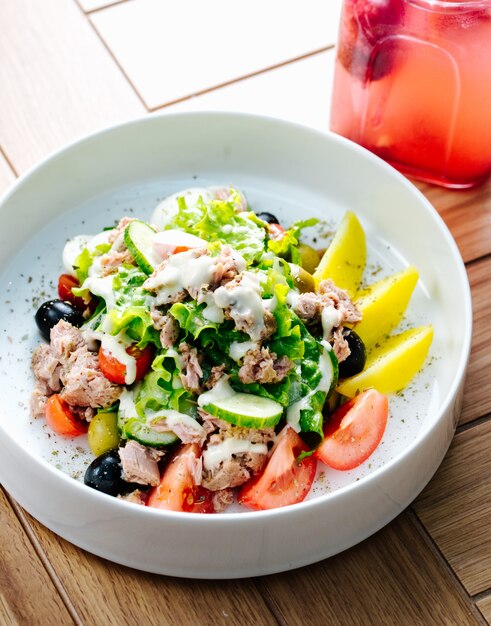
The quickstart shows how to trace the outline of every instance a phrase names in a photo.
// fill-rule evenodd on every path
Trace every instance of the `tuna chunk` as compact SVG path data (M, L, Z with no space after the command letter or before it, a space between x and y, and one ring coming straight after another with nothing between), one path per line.
M338 361L341 362L347 359L351 352L349 345L347 341L343 335L343 329L340 327L334 331L333 336L333 347L334 353Z
M62 365L76 349L86 344L79 329L73 326L64 320L60 320L51 330L50 337L50 347L53 358L57 359Z
M202 391L200 382L203 376L203 372L200 365L196 348L191 348L188 343L182 342L179 347L179 351L183 358L183 371L180 375L182 383L186 390L192 393L198 394Z
M220 253L215 259L215 265L214 274L209 286L209 290L214 290L219 287L234 279L240 272L244 271L246 267L246 263L242 256L240 255L228 246L223 246Z
M84 344L73 352L63 365L60 374L61 381L64 386L59 395L70 405L95 408L102 407L108 407L118 400L123 387L114 384L105 378L100 369L98 355L90 352Z
M203 426L207 429L206 425L208 421L208 429L211 425L220 429L209 437L207 447L203 455L206 456L206 451L218 446L231 439L256 444L263 444L264 452L257 452L252 450L234 453L210 467L203 467L202 485L212 491L219 491L236 487L243 484L252 476L261 471L267 461L267 444L274 439L274 429L259 430L236 427L226 422L213 418L204 412L200 412L201 416L205 419Z
M246 384L257 382L264 384L273 383L278 383L286 377L293 365L288 357L284 356L278 359L276 353L271 353L267 347L263 347L248 351L244 357L243 364L239 371L239 379Z
M342 323L354 323L360 321L362 318L362 314L351 300L346 291L337 287L332 280L328 279L321 282L319 286L319 293L324 297L329 300L336 309L342 313Z
M107 407L114 403L119 397L122 387L112 383L105 378L99 367L98 356L89 350L80 330L62 319L51 330L51 344L39 346L34 352L32 362L34 374L36 378L36 386L31 399L31 411L35 417L43 414L47 398L55 392L59 392L61 397L81 415L88 419L92 417L94 411L86 411L87 408Z
M160 340L163 347L171 348L174 345L178 338L180 329L177 321L170 315L164 315L158 308L154 307L151 311L151 316L154 328L160 332Z
M141 505L145 505L146 501L146 494L142 491L138 489L124 495L118 495L117 498L129 502Z
M215 513L220 513L227 509L230 504L234 501L234 493L232 489L224 489L222 490L214 491L212 495L212 502Z
M129 223L135 220L135 218L123 217L117 225L109 235L108 240L109 243L113 243L117 241L123 234L125 230Z
M138 484L155 486L159 484L160 480L160 474L157 461L151 449L145 447L135 441L131 440L118 450L121 461L122 469L122 478L128 482L138 483Z
M32 366L34 374L39 384L40 389L44 389L48 393L58 392L61 388L60 375L61 364L53 355L50 346L45 344L40 344L35 350L32 356Z
M332 344L337 357L340 362L346 359L351 352L348 344L342 335L343 324L359 322L362 317L361 313L345 291L337 287L331 279L320 282L318 293L310 292L300 294L295 302L294 309L300 319L306 323L322 324L325 338Z
M133 265L135 264L135 261L128 249L121 251L117 251L111 250L106 254L101 257L102 276L106 276L117 271L118 267L124 264Z

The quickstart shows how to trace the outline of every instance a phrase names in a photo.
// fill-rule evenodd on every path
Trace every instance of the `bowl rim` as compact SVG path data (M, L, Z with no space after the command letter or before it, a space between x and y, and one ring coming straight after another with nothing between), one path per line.
M457 265L459 284L463 294L463 341L457 369L447 393L439 405L437 414L428 427L421 428L416 437L400 454L362 478L338 489L298 503L278 508L260 511L249 510L209 515L191 515L186 512L170 511L147 507L136 507L131 503L94 490L55 467L46 460L32 455L9 435L8 431L0 422L0 431L8 437L10 445L14 445L25 454L40 468L56 481L60 480L66 487L72 486L82 496L100 505L122 507L121 511L128 514L132 511L136 514L162 517L194 523L203 524L209 518L218 523L236 519L259 520L272 516L292 515L294 511L303 512L343 498L361 486L376 482L411 455L424 439L429 438L458 394L467 366L470 354L472 334L472 304L470 287L463 259L456 243L443 219L423 193L407 178L392 166L373 153L356 143L328 130L317 129L300 123L272 116L252 113L205 109L196 111L169 112L165 110L143 115L102 128L77 138L52 151L21 174L0 197L0 211L15 193L29 182L30 178L50 163L77 149L81 145L101 140L106 136L122 132L128 127L158 123L165 118L171 124L173 119L190 117L197 118L226 118L240 123L255 122L268 125L274 124L287 130L309 134L313 137L339 145L372 162L403 186L422 204L437 226Z

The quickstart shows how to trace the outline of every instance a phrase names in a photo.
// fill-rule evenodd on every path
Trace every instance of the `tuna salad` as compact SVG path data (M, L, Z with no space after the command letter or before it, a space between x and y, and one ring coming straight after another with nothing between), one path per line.
M31 415L45 419L52 430L68 438L86 434L95 459L85 471L86 485L142 506L199 513L218 513L235 501L251 509L265 509L299 503L310 491L319 461L337 469L352 469L367 459L380 442L387 422L387 397L370 387L344 396L336 387L363 371L367 360L364 342L353 329L362 322L362 312L350 295L322 270L322 253L301 242L303 229L315 227L317 219L300 220L286 229L272 213L254 213L242 192L232 188L189 188L162 201L147 221L123 217L116 225L93 236L79 235L68 241L63 252L64 273L58 279L59 298L44 303L36 314L36 322L46 342L36 348L31 359L36 384L31 399ZM351 427L361 413L366 434Z

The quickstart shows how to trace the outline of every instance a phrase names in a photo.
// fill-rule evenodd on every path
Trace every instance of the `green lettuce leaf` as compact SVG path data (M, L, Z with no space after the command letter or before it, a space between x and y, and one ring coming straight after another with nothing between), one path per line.
M234 208L233 201L227 201L213 200L207 203L200 199L195 206L187 207L184 197L178 199L179 210L166 225L166 229L178 228L202 238L209 242L219 241L228 244L243 255L249 264L260 259L265 249L265 241L266 233L265 229L256 223L247 212L237 213Z
M268 239L267 246L268 250L280 257L297 264L301 261L300 256L298 251L298 247L301 231L305 228L313 226L317 224L319 220L315 218L311 218L309 219L295 222L289 229L285 231L282 237L274 239Z

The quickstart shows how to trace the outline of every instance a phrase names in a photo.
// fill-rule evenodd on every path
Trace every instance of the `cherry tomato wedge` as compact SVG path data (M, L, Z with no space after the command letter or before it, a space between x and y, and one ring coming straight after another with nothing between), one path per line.
M270 223L269 222L268 227L269 234L272 239L281 239L285 233L285 229L279 224L275 223Z
M262 510L281 507L301 502L309 492L315 476L317 461L313 456L307 457L300 462L296 460L300 453L310 450L291 426L286 426L281 432L267 464L263 472L246 483L239 491L238 499L240 503L257 510Z
M201 513L215 513L212 501L212 493L208 490L195 484L192 468L201 453L199 444L185 444L180 447L165 469L159 484L151 490L146 505L153 507L168 510Z
M61 300L70 302L76 309L82 312L86 309L88 305L84 301L83 297L75 296L72 291L72 288L81 286L79 282L74 276L67 274L61 274L58 280L58 295Z
M99 362L100 368L103 374L107 379L116 384L125 384L126 369L126 365L117 360L112 353L107 352L101 347L99 350ZM144 349L140 349L134 346L131 346L125 350L128 354L136 359L136 376L135 381L141 380L150 369L153 358L153 347L149 344Z
M374 389L368 389L337 409L324 429L324 441L314 453L321 462L337 470L350 470L355 468L365 461L375 450L379 444L385 431L388 417L388 398Z
M187 251L190 249L188 246L180 245L178 246L176 246L173 251L173 254L176 254Z
M81 435L87 432L88 426L86 422L75 417L69 406L57 393L48 398L46 405L45 412L46 421L53 431L60 435L73 437Z

